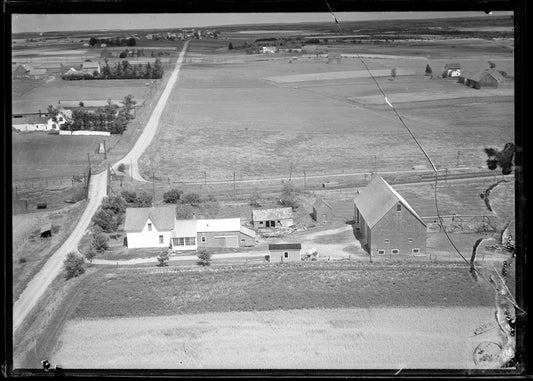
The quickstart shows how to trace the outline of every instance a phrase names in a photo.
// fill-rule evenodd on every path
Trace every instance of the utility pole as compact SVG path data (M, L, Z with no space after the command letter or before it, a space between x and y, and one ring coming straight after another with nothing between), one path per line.
M106 161L107 157L107 151L106 147L105 140L103 141L104 149L104 158Z
M303 172L304 176L304 190L306 190L306 172L305 168Z
M461 152L462 151L458 151L457 156L457 161L456 165L458 168L459 164L459 160Z
M447 183L448 168L445 168L445 183Z
M233 183L234 193L234 197L236 194L236 174L234 170L233 175Z
M91 166L90 159L90 155L91 154L87 153L88 161L89 169Z
M153 177L152 175L153 183L153 194L152 205L156 204L155 203L155 173L153 170Z
M206 177L207 179L206 171L204 171L204 185L206 185Z
M377 157L378 156L374 155L374 175L377 171Z

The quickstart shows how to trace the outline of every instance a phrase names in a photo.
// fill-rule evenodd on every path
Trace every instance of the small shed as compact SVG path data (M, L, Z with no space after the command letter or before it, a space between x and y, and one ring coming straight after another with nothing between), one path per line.
M335 201L327 200L321 197L317 197L313 205L313 209L312 216L315 221L324 224L326 224L336 220L345 222L353 219L353 201L347 200L342 201L342 200Z
M291 206L286 208L260 209L252 210L252 222L254 228L267 228L284 227L288 227L294 225L293 218L293 212Z
M315 221L324 224L326 224L332 220L332 208L330 204L320 197L317 197L313 205L313 209L312 216Z
M297 262L301 261L301 243L280 243L278 244L269 244L269 262L272 263Z
M40 237L43 238L48 238L52 236L52 227L51 223L49 223L42 225L40 228Z

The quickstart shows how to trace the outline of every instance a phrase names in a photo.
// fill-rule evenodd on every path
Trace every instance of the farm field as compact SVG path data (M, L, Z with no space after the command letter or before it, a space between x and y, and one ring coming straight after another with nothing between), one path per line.
M487 284L473 281L467 267L462 264L413 263L400 267L394 264L375 264L353 262L312 262L278 265L257 265L237 266L215 265L210 268L187 267L149 268L114 268L104 269L85 279L75 306L51 356L54 362L67 367L87 367L97 363L104 368L132 368L141 364L141 368L201 368L218 367L347 368L396 367L401 363L408 367L472 368L472 350L481 340L498 340L493 331L472 339L474 329L493 320L493 293ZM217 347L218 355L206 356ZM293 352L293 356L281 356L284 351ZM391 345L398 350L389 351Z
M499 342L496 331L492 330L478 337L472 337L475 328L493 320L492 309L484 307L440 308L353 308L212 313L149 317L78 320L69 321L59 339L59 348L50 358L50 362L60 364L65 368L83 369L98 364L98 368L191 369L390 369L410 368L473 369L478 368L473 360L473 350L482 341Z
M358 60L346 59L340 64L328 64L323 60L297 60L291 64L285 59L271 59L267 61L260 61L230 64L185 64L178 84L179 90L173 92L161 121L161 132L141 160L141 172L163 174L172 181L197 180L202 171L208 171L212 180L231 178L234 170L244 179L277 176L288 173L291 166L294 173L325 174L372 170L372 159L378 156L380 163L378 170L409 169L415 165L426 163L425 157L389 107L354 104L351 98L375 96L380 92L370 78L349 78L339 86L339 79L277 84L263 79L274 76L301 76L317 73L362 71L364 67ZM378 79L387 94L400 94L407 99L397 109L437 165L453 167L459 150L464 154L462 164L475 167L484 166L486 158L482 148L492 145L503 146L505 142L513 140L514 116L513 96L488 96L482 88L480 97L454 81L424 77L425 61L402 59L367 59L370 70L411 70L418 74L411 76L398 76L395 82L383 77ZM468 67L486 68L488 55L508 73L512 73L512 53L497 46L493 49L484 44L485 52L468 52ZM471 46L470 42L463 46L457 41L453 48L445 44L449 59L440 62L461 61L456 53ZM419 102L429 90L435 97L446 98L454 91L466 98L441 99L430 102ZM512 92L512 80L508 80L499 91ZM400 55L402 46L396 46L394 53ZM432 66L435 74L442 69ZM195 40L190 47L194 52ZM174 163L188 163L178 166Z

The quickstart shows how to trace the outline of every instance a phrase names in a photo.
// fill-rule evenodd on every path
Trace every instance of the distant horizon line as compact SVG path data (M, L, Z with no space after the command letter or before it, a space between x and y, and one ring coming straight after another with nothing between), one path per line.
M79 33L99 31L106 32L136 30L154 30L177 29L221 28L234 27L255 27L279 25L317 24L334 23L333 19L329 20L293 20L270 22L267 21L263 22L242 23L242 22L229 23L186 26L168 26L142 27L124 25L116 28L96 28L83 30L77 29L38 30L39 26L34 30L13 31L16 27L18 17L39 19L38 18L50 16L64 16L62 15L25 15L12 15L12 36L23 34L70 33ZM454 12L443 12L448 14L440 16L436 15L424 17L407 17L417 12L406 12L406 15L401 15L397 18L388 17L381 12L375 15L375 18L369 18L342 20L340 23L361 23L384 20L391 21L431 20L438 19L443 20L480 18L479 17L488 16L481 12L469 15L454 16L449 14ZM512 12L499 12L503 14L489 16L494 19L499 19L512 16ZM76 16L93 16L90 14L79 14ZM331 14L318 14L331 18ZM385 12L389 15L402 12ZM344 14L337 13L337 20ZM273 13L269 15L284 14L282 13ZM227 16L227 14L220 14L219 16ZM24 24L22 20L18 23ZM171 15L162 13L161 15ZM206 14L212 16L215 14ZM114 16L118 15L108 14Z

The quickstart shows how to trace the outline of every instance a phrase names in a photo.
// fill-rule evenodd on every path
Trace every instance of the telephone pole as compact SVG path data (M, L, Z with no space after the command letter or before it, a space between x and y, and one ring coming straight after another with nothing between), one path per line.
M87 153L88 162L89 168L91 167L90 156L90 155L91 154Z
M153 170L152 180L153 178L153 196L152 205L156 204L155 203L155 173Z
M289 182L290 180L291 182L292 176L292 165L290 165Z
M457 161L456 165L458 168L459 164L459 160L461 152L462 151L458 151L457 156Z
M304 190L306 190L306 172L305 168L303 172L304 176Z
M236 173L237 172L233 171L233 179L234 197L236 194Z

